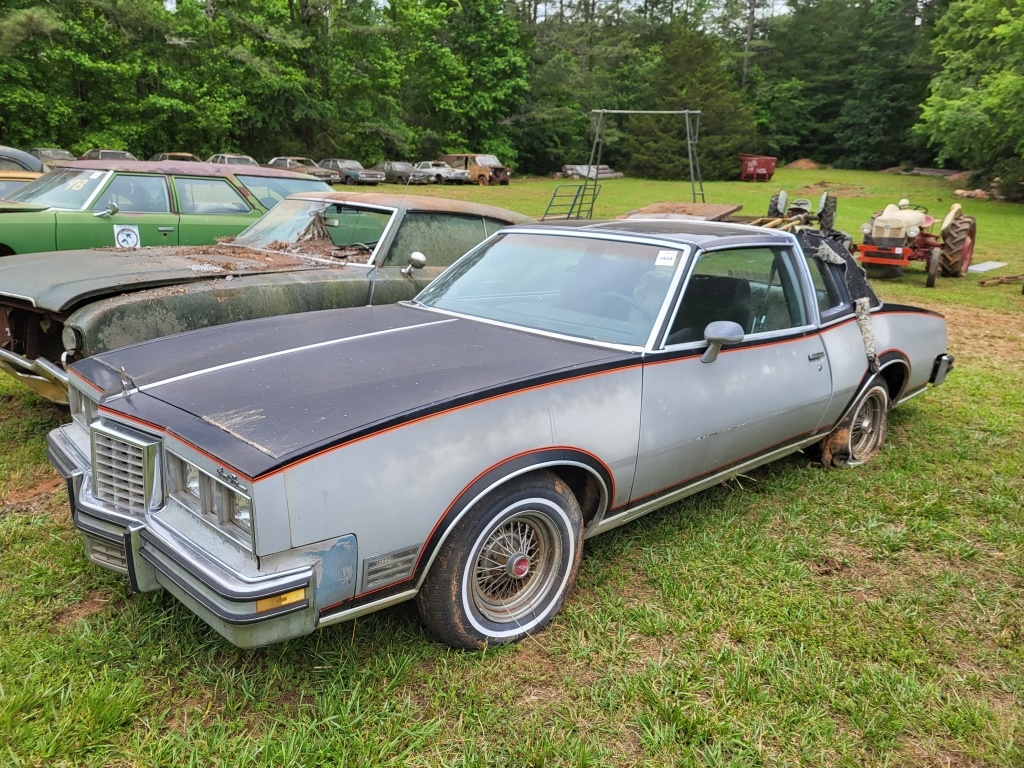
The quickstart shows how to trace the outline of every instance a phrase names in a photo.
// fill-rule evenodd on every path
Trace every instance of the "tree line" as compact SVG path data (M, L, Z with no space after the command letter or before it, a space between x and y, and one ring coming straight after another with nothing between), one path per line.
M80 152L95 146L130 149L140 156L181 149L201 155L238 150L262 159L284 154L352 157L368 164L384 159L430 159L447 150L492 152L522 173L549 173L566 163L587 162L592 136L591 109L701 110L700 157L705 179L735 175L737 152L772 154L784 160L806 157L843 167L870 169L938 163L1002 176L1012 194L1024 174L1024 0L466 0L48 0L0 0L0 143L18 146L60 146ZM608 163L654 179L686 176L685 127L677 117L615 117L607 127L604 156Z

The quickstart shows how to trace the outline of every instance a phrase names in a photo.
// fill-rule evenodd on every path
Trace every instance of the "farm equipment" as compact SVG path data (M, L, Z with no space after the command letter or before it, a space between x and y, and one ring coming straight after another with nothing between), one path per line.
M823 191L819 199L816 213L812 212L811 200L804 198L796 198L791 203L785 190L771 196L766 216L748 222L754 225L790 231L798 227L809 226L816 222L820 231L829 232L834 231L837 207L837 199Z
M853 248L870 277L893 278L901 276L904 268L912 261L925 261L927 266L926 287L934 287L937 276L960 277L966 273L973 254L976 232L976 219L963 214L960 204L953 204L941 224L938 237L930 231L936 222L924 207L911 204L904 198L896 205L890 204L882 211L875 213L870 222L860 227L864 237L864 243Z

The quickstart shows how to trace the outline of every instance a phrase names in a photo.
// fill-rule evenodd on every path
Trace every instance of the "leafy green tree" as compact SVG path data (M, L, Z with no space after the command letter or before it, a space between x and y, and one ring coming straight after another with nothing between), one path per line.
M1024 0L960 0L951 4L938 23L933 49L943 66L931 81L930 94L924 104L920 129L937 151L940 162L962 164L977 171L997 172L1005 174L1006 192L1016 199L1024 199L1024 44Z
M757 140L752 110L745 103L743 95L729 74L721 65L721 53L715 40L702 32L689 30L676 23L662 52L659 65L653 70L646 92L648 108L656 110L700 110L699 161L704 179L719 179L734 176L737 170L736 155L754 146ZM686 127L682 118L668 115L645 115L632 118L629 170L649 178L673 179L689 176Z

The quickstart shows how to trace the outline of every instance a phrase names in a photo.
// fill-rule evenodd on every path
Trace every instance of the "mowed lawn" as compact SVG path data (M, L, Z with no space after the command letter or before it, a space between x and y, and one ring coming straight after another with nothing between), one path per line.
M900 281L875 283L884 299L945 311L957 367L944 385L892 412L886 447L873 463L857 469L826 472L798 454L587 542L577 586L548 630L515 646L474 653L452 651L431 639L408 604L255 652L235 649L166 594L131 594L125 580L88 564L70 521L66 493L44 457L44 435L65 416L4 376L0 387L0 765L194 766L1022 766L1024 759L1024 303L1020 284L980 287L978 274L926 289L923 265L913 265ZM770 184L706 184L708 202L743 202L745 213L762 213L775 190L816 197L825 188L839 195L839 227L855 233L872 211L905 196L943 215L952 200L951 185L936 178L831 170L781 171ZM989 276L1024 273L1024 205L964 201L979 223L976 259L1009 263ZM478 200L540 215L557 181L514 179L509 188L439 187L413 191ZM690 199L690 183L625 180L604 181L597 212L609 217L651 202Z

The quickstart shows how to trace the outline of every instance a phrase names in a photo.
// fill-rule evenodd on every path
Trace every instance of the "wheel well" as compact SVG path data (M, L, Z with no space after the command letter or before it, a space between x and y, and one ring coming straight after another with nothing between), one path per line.
M582 512L584 526L588 525L600 511L601 499L601 483L594 474L580 467L565 465L558 465L544 468L560 477L562 481L566 483L577 500Z
M901 364L891 364L882 369L880 375L886 383L890 401L891 403L895 403L903 391L907 379L908 373L905 365Z

